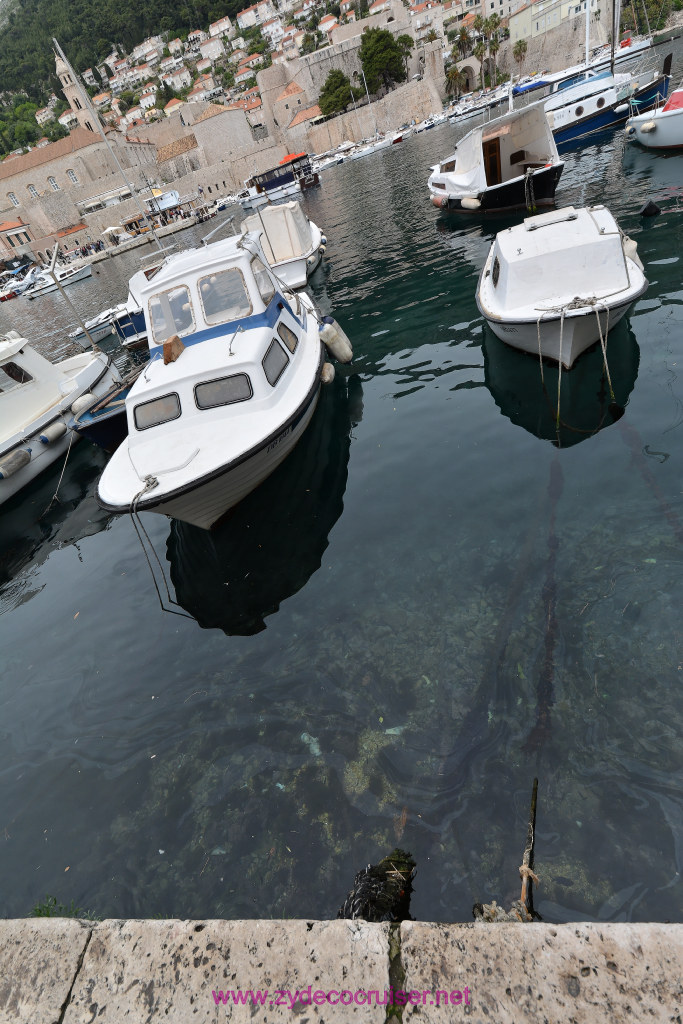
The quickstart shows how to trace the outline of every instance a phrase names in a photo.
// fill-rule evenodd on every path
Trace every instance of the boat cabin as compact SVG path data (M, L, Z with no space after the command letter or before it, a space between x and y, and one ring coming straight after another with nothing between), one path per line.
M303 306L295 296L282 296L263 254L257 234L249 233L171 256L139 291L149 336L150 366L138 381L127 403L130 435L191 415L197 415L255 399L261 404L274 401L274 392L296 355L305 318ZM161 357L164 344L176 336L180 339L179 356L167 366Z
M457 145L454 155L438 167L440 174L454 174L464 187L479 190L504 183L523 175L530 169L542 167L556 159L556 151L545 113L542 108L530 107L523 111L500 117L468 133Z
M246 188L255 188L257 193L266 192L297 181L302 188L318 183L318 176L312 171L310 154L302 153L287 156L275 167L254 175L245 182Z
M2 417L6 422L29 423L42 413L61 393L60 388L64 381L64 374L59 368L37 352L16 331L9 331L0 341L0 393L2 397Z

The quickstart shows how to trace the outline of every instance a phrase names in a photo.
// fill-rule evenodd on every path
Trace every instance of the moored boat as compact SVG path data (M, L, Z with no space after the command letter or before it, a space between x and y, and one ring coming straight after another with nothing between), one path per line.
M281 282L289 289L305 287L309 277L318 266L326 249L326 239L319 227L306 216L299 202L292 201L285 203L265 206L247 218L242 224L242 232L261 232L261 244L269 264Z
M513 347L550 359L570 369L579 355L598 340L607 338L610 330L624 315L633 302L644 293L648 285L634 242L622 233L611 213L603 205L580 209L570 207L525 219L523 223L499 232L492 245L480 276L476 296L477 305L495 335Z
M665 104L653 111L630 117L626 124L625 132L628 140L637 142L649 149L683 149L683 83L673 91Z
M507 113L471 130L458 142L454 154L433 168L428 183L432 203L441 210L487 213L554 205L556 188L564 165L557 152L557 147L542 106L534 106Z
M82 353L54 363L42 356L18 332L10 331L0 341L0 504L9 499L54 462L79 437L67 426L74 407L85 408L94 403L120 377L105 353Z
M288 455L310 422L320 391L326 333L337 334L333 325L323 326L308 295L284 291L269 267L256 233L219 241L169 256L139 291L149 335L150 360L126 397L128 436L114 454L98 485L98 501L113 512L152 510L208 529L270 474Z

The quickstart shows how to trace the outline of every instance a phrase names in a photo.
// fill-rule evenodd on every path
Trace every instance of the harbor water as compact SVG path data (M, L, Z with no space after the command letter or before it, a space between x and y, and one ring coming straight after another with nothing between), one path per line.
M683 919L683 499L683 157L638 150L618 131L568 153L556 197L559 206L605 203L638 246L650 288L606 342L611 388L599 349L582 356L559 385L557 370L504 346L488 331L474 303L477 278L495 233L523 215L495 221L441 214L427 201L428 166L451 152L460 129L447 124L370 157L326 170L304 209L328 236L328 250L310 285L318 304L336 317L353 342L355 358L324 391L313 421L291 457L211 534L148 512L140 539L129 516L112 517L97 507L94 488L108 456L85 442L0 513L0 866L3 915L20 918L48 894L103 917L333 918L358 870L400 845L418 862L410 912L420 921L470 920L473 903L516 899L533 778L538 776L535 906L545 920L658 921ZM76 314L58 293L29 302L21 297L0 307L0 330L17 329L52 355L62 355ZM92 276L66 293L82 318L123 300L143 249L95 264ZM178 245L193 244L216 220L173 236ZM638 215L648 198L663 209L657 218Z

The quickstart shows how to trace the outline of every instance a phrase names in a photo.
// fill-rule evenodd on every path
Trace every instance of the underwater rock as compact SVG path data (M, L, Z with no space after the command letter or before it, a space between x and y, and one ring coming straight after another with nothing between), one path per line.
M411 854L400 849L396 848L376 865L369 865L355 875L354 885L337 913L337 919L364 920L370 922L399 922L405 920L410 920L409 905L413 879L416 872L416 864Z

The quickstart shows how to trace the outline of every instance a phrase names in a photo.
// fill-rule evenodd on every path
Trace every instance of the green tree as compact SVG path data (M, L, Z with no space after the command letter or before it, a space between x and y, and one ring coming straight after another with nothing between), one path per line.
M357 93L351 85L349 78L339 69L333 69L329 73L318 98L318 104L322 113L327 116L344 111L350 102L360 94L360 89Z
M303 55L314 52L316 49L316 39L315 35L307 32L302 39L301 52Z
M386 88L395 82L405 81L407 73L404 63L403 51L389 30L377 28L364 29L361 39L361 45L359 53L369 92L375 93L383 84Z
M520 39L515 42L513 49L513 57L516 63L518 63L520 70L520 74L527 52L528 46L527 41L523 39Z
M407 79L408 71L408 63L410 54L414 47L414 40L409 34L402 34L397 37L396 42L401 50L404 64L405 75Z
M458 99L466 82L466 78L462 71L461 72L454 63L448 70L446 74L445 86L447 95Z
M469 32L463 25L459 31L457 45L463 58L469 56L471 43Z
M499 51L501 43L497 36L494 36L489 42L489 53L492 60L493 82L494 88L497 81L497 69L496 64L497 54Z
M483 91L484 85L484 69L483 62L486 52L486 47L484 42L480 39L473 48L473 56L480 62L480 78L481 88Z
M434 28L430 29L425 38L425 41L430 43L437 41L440 37Z

